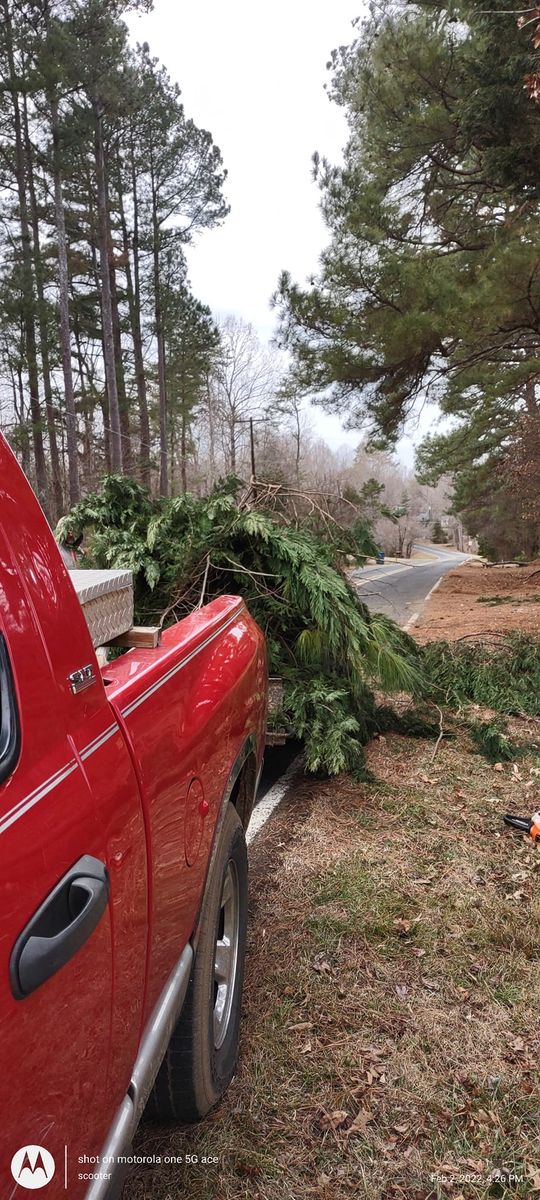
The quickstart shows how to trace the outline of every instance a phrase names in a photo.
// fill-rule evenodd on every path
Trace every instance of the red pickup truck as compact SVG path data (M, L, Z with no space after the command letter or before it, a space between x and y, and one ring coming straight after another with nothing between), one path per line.
M218 1101L232 1077L236 1063L246 930L247 874L245 835L261 770L266 721L267 669L263 636L238 597L222 597L165 631L159 648L130 651L100 670L82 609L47 522L6 441L0 438L0 967L1 1070L0 1195L6 1199L43 1188L49 1197L93 1200L120 1195L122 1165L144 1108L160 1121L197 1121Z

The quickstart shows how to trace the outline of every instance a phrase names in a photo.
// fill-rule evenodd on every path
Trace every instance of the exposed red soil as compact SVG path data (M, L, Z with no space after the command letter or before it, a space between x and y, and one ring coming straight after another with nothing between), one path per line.
M441 640L453 641L466 637L500 635L513 631L521 631L540 637L540 561L522 567L510 566L489 566L477 563L467 563L444 576L439 587L429 599L413 632L419 643ZM484 602L492 598L500 602L492 604Z

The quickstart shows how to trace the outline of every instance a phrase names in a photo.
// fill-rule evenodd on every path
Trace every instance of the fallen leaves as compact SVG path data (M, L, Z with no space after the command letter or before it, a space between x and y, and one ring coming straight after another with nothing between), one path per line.
M320 974L325 974L332 975L332 967L327 961L323 960L317 960L317 959L311 963L311 966L314 971Z
M331 1113L324 1111L318 1119L317 1124L320 1129L324 1131L330 1130L335 1131L345 1124L349 1119L349 1115L347 1111L343 1110L336 1110Z
M506 1043L507 1045L514 1055L523 1055L527 1053L527 1046L523 1037L509 1034L506 1039Z
M411 920L400 917L393 920L393 924L400 936L404 937L408 935L413 927L413 923Z
M352 1119L348 1111L339 1109L329 1112L323 1109L316 1121L317 1127L324 1132L340 1133L345 1138L364 1133L368 1125L374 1121L376 1115L368 1109L361 1108Z
M540 1192L540 1169L537 1167L528 1165L526 1168L526 1175L529 1187L534 1192Z
M440 984L436 981L430 979L426 977L422 976L421 981L424 987L431 991L440 991Z
M365 1132L367 1126L373 1122L375 1118L374 1114L370 1111L365 1109L360 1109L350 1126L345 1131L345 1136L349 1137L355 1134Z
M366 1072L366 1080L369 1087L371 1087L375 1084L382 1085L386 1083L386 1076L385 1071L380 1069L378 1065L371 1063Z

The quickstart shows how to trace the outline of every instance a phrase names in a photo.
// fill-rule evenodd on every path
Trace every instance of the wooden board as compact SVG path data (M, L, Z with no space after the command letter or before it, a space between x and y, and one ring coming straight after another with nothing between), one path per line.
M134 626L119 637L115 638L107 643L110 646L117 648L155 649L160 645L161 639L161 626L147 627L136 627Z

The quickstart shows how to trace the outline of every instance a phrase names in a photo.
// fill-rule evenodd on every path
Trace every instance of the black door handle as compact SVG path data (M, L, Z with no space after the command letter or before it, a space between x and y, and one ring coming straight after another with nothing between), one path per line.
M31 919L15 943L10 960L10 978L12 993L19 1000L28 996L65 965L86 942L98 924L107 907L109 895L109 877L104 863L85 855L70 870L56 886Z

